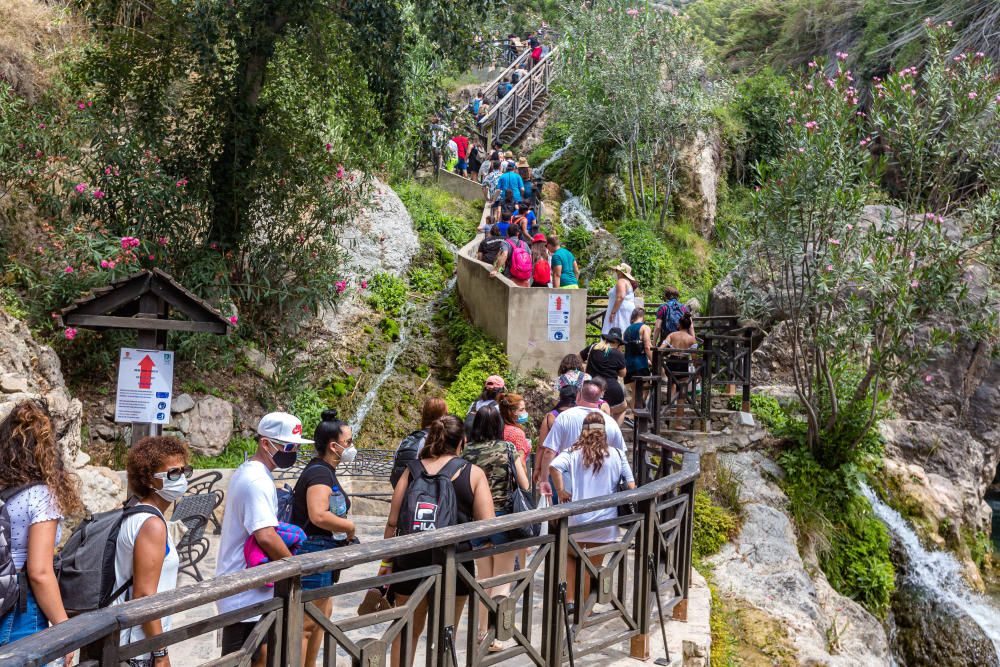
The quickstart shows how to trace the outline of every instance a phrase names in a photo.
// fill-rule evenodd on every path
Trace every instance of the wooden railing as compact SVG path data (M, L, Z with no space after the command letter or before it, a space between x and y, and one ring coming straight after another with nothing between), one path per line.
M495 88L492 97L485 97L491 105L490 110L478 125L477 132L489 147L495 137L506 143L512 142L517 137L510 133L522 130L538 113L539 107L548 97L550 83L555 73L554 67L557 62L558 47L554 47L516 84L508 94L497 102ZM530 58L530 52L519 57L514 66L521 62L526 56Z
M648 659L654 610L685 620L691 561L694 483L700 472L698 455L652 433L637 431L633 451L638 489L424 533L293 557L82 615L0 649L0 666L39 666L79 649L80 665L112 667L161 646L170 646L261 615L240 651L203 663L214 667L248 665L257 647L268 643L267 664L274 667L300 664L303 621L307 614L323 629L325 665L343 664L336 657L339 648L355 667L384 666L393 641L401 637L406 648L418 605L429 603L425 650L416 663L436 667L452 666L451 646L466 666L490 665L510 659L512 664L556 665L628 641L632 657ZM174 627L159 636L120 645L121 632L145 622L190 610L274 581L274 598L245 608ZM407 581L419 583L405 604L368 615L330 619L315 605L317 599L334 597L334 609L344 609L338 598L374 587ZM315 590L302 590L301 577L314 573L357 568L428 549L433 553L433 565L380 577L368 577ZM461 564L483 557L525 549L531 551L526 563L515 572L482 579L474 578ZM465 541L536 523L548 523L549 534L473 551L459 549ZM636 511L607 521L570 526L573 516L634 503ZM621 528L618 542L594 546L576 540L579 533L608 525ZM459 581L471 588L466 625L462 629L452 604ZM577 604L572 611L566 604L568 555L575 555ZM486 606L489 619L486 638L478 637L479 602ZM506 597L493 597L487 589L509 582L514 587ZM494 637L509 644L499 653L486 652ZM533 626L534 615L541 614L541 630ZM585 597L584 579L594 583ZM594 604L608 605L603 611L594 611ZM601 566L590 560L602 555ZM573 628L567 643L566 627Z

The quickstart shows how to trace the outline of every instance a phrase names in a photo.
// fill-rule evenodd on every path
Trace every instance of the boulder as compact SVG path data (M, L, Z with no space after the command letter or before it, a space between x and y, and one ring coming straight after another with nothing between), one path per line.
M720 458L741 480L740 496L744 506L744 521L739 535L708 560L716 586L721 594L758 609L777 620L797 654L798 664L841 666L891 664L887 637L878 620L858 604L834 591L818 568L808 567L799 554L794 526L786 511L788 500L776 482L783 474L778 466L758 452L746 452L733 455L721 454Z
M707 133L699 131L693 141L682 151L678 165L676 198L679 216L692 221L699 232L707 238L712 234L717 214L718 198L718 187L722 174L722 143L718 132L714 130Z
M624 217L628 211L629 205L629 200L626 194L626 185L618 175L605 175L599 178L593 193L593 212L599 218L605 220L614 220Z
M253 369L262 377L268 379L272 379L276 372L276 365L264 353L254 348L246 348L244 351L244 356Z
M195 400L187 393L183 393L175 397L171 404L171 412L174 414L179 414L187 412L191 410L195 407Z
M31 399L44 399L47 403L56 437L65 466L79 474L82 483L81 494L85 508L92 512L102 511L121 504L125 497L125 490L117 476L109 470L87 466L90 457L81 450L82 403L70 395L64 380L59 359L53 349L36 341L24 323L0 309L0 376L5 380L0 398L0 419L6 417L18 402Z
M232 436L234 420L234 412L232 404L225 400L212 396L206 396L195 400L195 406L190 410L173 417L169 428L180 432L193 451L204 456L216 456L222 452Z

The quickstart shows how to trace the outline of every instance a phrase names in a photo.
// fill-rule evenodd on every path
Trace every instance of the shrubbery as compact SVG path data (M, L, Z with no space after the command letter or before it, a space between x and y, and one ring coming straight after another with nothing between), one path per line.
M388 273L378 273L369 281L367 301L370 306L391 316L399 316L407 300L407 285L401 278Z
M728 541L734 537L739 526L738 518L728 509L713 503L710 495L702 490L695 494L694 504L693 537L692 553L696 561L715 554Z
M466 319L457 295L453 293L446 300L436 317L437 322L443 326L448 337L457 350L457 365L460 370L446 392L446 400L449 412L464 417L469 405L481 394L485 380L491 374L503 375L508 369L508 361L505 353L498 343L489 337L481 330L475 327Z

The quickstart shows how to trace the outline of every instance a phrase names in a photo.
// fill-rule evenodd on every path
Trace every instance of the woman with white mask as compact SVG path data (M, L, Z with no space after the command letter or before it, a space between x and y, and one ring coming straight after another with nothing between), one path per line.
M347 516L351 502L337 478L336 469L340 463L350 464L357 456L351 427L338 419L335 409L322 412L322 420L316 427L313 438L317 454L304 469L295 486L291 522L303 529L307 537L297 553L301 555L344 546L355 540L355 525ZM313 666L318 656L324 633L317 623L307 614L304 619L302 647L303 665ZM308 590L328 587L339 580L339 571L326 571L303 576L302 588ZM329 618L332 611L333 598L320 598L313 602Z
M185 494L192 469L188 464L190 455L187 446L176 437L145 437L130 448L126 466L129 490L140 501L125 515L116 543L115 568L115 591L125 589L111 604L117 604L176 588L179 561L176 546L167 528L163 516L168 507ZM164 617L121 631L122 645L161 634L170 627L170 617ZM169 667L171 663L166 647L159 647L148 653L129 660L130 667Z

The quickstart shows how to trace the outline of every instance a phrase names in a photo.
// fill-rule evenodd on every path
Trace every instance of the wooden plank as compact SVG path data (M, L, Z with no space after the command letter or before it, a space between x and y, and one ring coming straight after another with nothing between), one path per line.
M63 310L62 315L80 314L101 315L110 313L138 299L148 291L151 275L147 272L136 276L124 284L111 288L100 294L79 301Z
M221 322L169 320L165 320L142 318L131 318L112 316L73 313L64 318L67 325L89 328L129 329L142 330L159 330L197 332L224 334L228 331L227 325Z
M183 313L192 320L205 322L220 321L228 325L228 321L217 311L195 295L184 289L178 284L156 274L150 284L150 291L166 301L177 310Z

